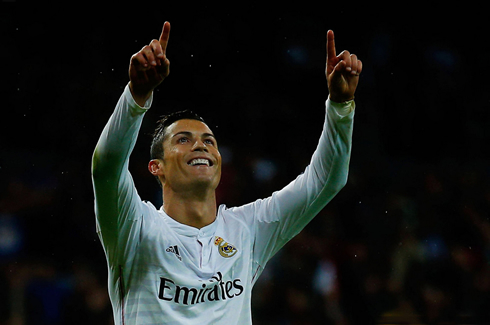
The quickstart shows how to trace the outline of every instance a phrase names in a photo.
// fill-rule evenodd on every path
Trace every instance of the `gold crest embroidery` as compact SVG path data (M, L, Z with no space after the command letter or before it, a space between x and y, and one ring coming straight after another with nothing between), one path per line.
M227 242L224 241L224 239L218 236L215 236L215 239L214 244L219 247L218 248L218 253L219 251L220 255L226 258L232 257L233 256L237 253L237 249L232 245Z

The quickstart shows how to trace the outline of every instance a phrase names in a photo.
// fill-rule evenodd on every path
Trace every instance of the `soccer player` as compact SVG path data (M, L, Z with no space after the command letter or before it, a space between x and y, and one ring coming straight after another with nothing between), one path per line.
M148 169L159 181L163 190L163 206L158 208L140 199L128 170L129 158L136 141L144 114L151 107L153 91L169 74L169 61L165 55L169 38L170 24L166 21L159 40L154 40L131 58L129 70L129 81L100 137L93 155L92 170L97 231L107 258L109 274L109 291L116 324L251 324L251 290L270 258L305 226L346 184L350 157L354 109L353 99L362 67L361 61L346 51L336 55L333 31L327 32L327 52L326 75L329 93L326 103L326 117L319 143L306 170L289 184L269 197L238 207L217 206L215 194L221 176L221 158L213 132L200 117L188 112L173 114L161 120L153 139Z

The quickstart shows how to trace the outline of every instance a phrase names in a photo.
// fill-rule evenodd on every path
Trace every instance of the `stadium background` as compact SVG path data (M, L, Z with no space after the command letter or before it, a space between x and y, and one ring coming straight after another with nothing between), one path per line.
M164 20L173 24L168 51L172 74L156 92L153 107L146 116L130 165L141 198L160 204L158 185L146 169L151 133L159 114L190 107L205 117L217 134L224 161L222 182L218 190L220 202L232 206L264 197L288 183L305 168L316 145L322 127L327 89L324 75L326 30L335 30L338 53L345 48L362 58L364 67L356 97L357 106L349 183L304 231L294 239L271 261L254 290L253 311L255 324L472 323L490 323L490 198L488 148L489 139L488 48L483 14L476 8L425 8L403 5L363 8L341 5L307 6L263 9L263 5L229 5L229 9L211 5L152 5L141 2L115 8L98 4L26 5L19 1L2 1L0 13L1 66L0 191L0 324L110 324L112 316L106 288L106 262L95 229L90 171L91 156L97 140L127 81L129 57L159 35Z

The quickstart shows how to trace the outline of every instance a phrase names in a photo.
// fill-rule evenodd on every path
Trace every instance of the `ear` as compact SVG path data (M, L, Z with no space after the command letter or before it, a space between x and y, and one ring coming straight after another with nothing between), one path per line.
M151 159L148 165L148 169L151 174L159 178L160 179L164 179L163 168L162 170L163 164L162 160L158 159Z

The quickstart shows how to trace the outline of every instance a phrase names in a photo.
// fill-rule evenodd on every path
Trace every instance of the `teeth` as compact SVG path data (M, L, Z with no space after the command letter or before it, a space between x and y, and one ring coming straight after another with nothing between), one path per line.
M200 158L196 158L198 159L194 159L188 164L192 166L199 165L205 165L209 166L210 165L209 160Z

